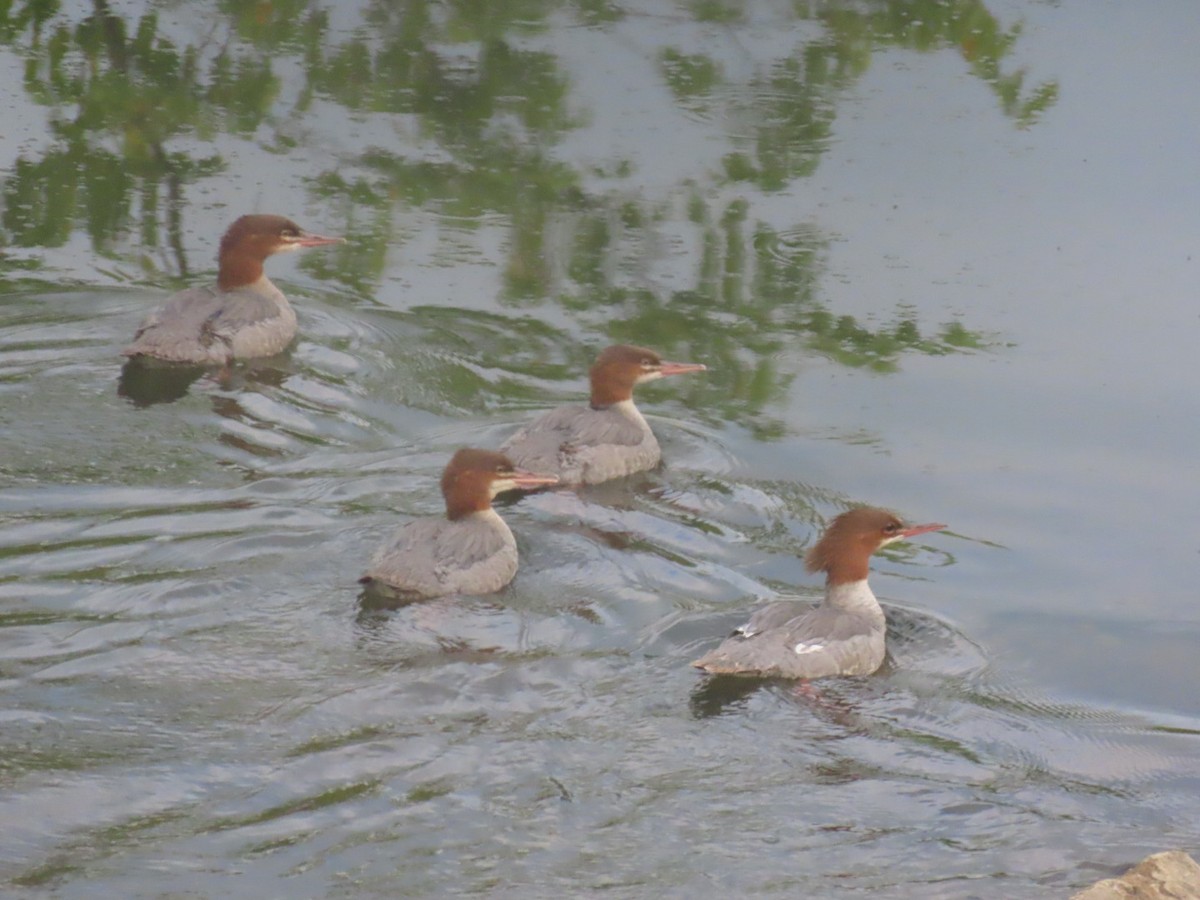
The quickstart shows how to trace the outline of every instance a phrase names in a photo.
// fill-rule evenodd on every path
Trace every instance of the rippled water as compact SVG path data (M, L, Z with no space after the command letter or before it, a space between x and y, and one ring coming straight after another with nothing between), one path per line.
M318 230L346 232L348 247L270 266L297 307L302 335L290 353L223 372L123 373L118 349L174 282L126 245L20 241L10 218L0 326L0 877L15 896L573 896L840 896L1002 898L1061 896L1156 849L1200 847L1194 527L1194 261L1196 178L1176 176L1177 197L1145 189L1143 171L1070 191L1082 154L1106 174L1143 138L1174 148L1152 107L1105 152L1099 108L1115 103L1106 77L1082 78L1105 48L1154 88L1196 68L1189 6L1104 18L1087 6L1018 4L959 11L1026 25L998 76L954 40L928 55L880 39L869 74L832 76L841 116L824 131L783 135L797 158L772 175L770 134L800 90L795 79L753 78L804 36L838 31L764 5L728 23L669 5L629 8L617 19L556 7L544 29L509 23L500 44L557 58L575 123L554 149L581 176L567 187L544 181L472 208L478 165L404 169L408 159L349 158L339 108L280 114L259 128L289 135L308 124L307 154L273 155L246 139L230 154L225 188L259 181L258 195ZM440 510L436 479L454 447L496 445L535 410L577 397L597 346L634 339L712 368L638 394L665 450L662 470L603 486L505 499L523 567L505 592L378 610L360 605L356 580L375 545L402 520ZM820 595L798 556L833 514L862 501L953 526L875 557L874 587L889 607L890 662L877 677L823 682L816 700L783 683L705 681L687 665L763 600ZM339 98L364 131L418 156L422 139L401 118ZM390 199L319 191L340 153L344 180L400 166ZM198 232L185 234L193 269L206 261L235 197L206 206L196 191ZM1026 121L997 85L1026 65L1024 93L1061 78L1060 98ZM708 167L757 128L760 173L748 181L721 179ZM557 102L536 54L518 58L533 101ZM435 54L469 72L477 59L449 26ZM1158 239L1145 241L1112 225L1121 215L1158 217ZM196 29L185 6L164 26L181 42ZM674 105L646 77L658 60L669 75ZM544 175L554 164L506 158L488 162ZM325 52L358 26L335 21Z
M356 311L303 296L305 335L291 358L236 372L227 384L203 374L178 402L140 406L116 394L116 347L145 297L84 292L16 297L1 348L6 383L20 385L20 427L8 431L2 560L6 859L16 887L53 886L61 896L171 891L270 893L275 876L305 895L347 892L432 894L453 883L464 890L545 896L580 890L829 891L828 884L945 896L1036 896L1078 878L1067 866L1103 873L1131 827L1168 835L1191 816L1195 731L1099 708L1044 701L989 667L986 651L954 624L921 608L892 606L892 663L880 678L828 684L816 706L784 684L702 682L686 665L756 602L805 583L795 551L842 500L832 492L787 479L756 480L738 457L739 436L684 423L668 393L650 405L670 463L662 472L584 491L535 494L504 506L522 545L523 568L514 586L496 597L434 602L383 613L358 608L354 581L374 544L404 516L437 511L436 477L450 449L467 440L495 444L521 411L467 423L407 408L393 396L410 328L356 326ZM964 537L948 534L878 562L881 593L915 598L954 565ZM498 385L505 373L436 352L437 364ZM249 871L253 885L222 884Z

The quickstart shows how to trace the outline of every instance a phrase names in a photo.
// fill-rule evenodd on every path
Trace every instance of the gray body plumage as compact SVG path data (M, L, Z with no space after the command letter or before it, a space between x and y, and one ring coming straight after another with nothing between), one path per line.
M864 580L829 587L824 601L813 608L795 601L784 601L771 604L753 614L749 621L716 648L695 661L693 665L713 673L808 679L832 676L870 675L881 666L885 657L886 620L883 611Z
M543 415L508 439L500 448L518 466L537 472L557 475L563 484L595 484L653 468L661 459L660 447L648 424L630 399L601 409L582 406L561 407Z
M270 356L282 352L296 335L297 323L295 312L282 292L264 275L251 284L226 291L214 285L184 290L174 295L146 318L136 333L132 344L122 351L125 356L146 356L169 362L201 364L224 364L236 359Z
M375 554L366 573L367 578L384 583L398 591L418 597L433 597L451 594L483 594L496 591L508 584L517 572L518 558L516 542L508 526L494 510L488 509L453 520L442 518L419 519L402 526Z

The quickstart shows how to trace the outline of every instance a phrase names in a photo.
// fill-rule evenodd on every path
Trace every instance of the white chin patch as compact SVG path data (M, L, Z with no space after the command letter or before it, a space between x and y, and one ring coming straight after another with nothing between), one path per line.
M820 651L826 648L824 644L813 642L798 642L793 649L795 653L799 655Z

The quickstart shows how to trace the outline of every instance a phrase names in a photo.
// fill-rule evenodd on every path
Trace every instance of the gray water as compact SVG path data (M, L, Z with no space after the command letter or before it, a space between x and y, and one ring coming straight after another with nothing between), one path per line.
M1200 734L1197 486L1200 188L1200 19L1191 3L549 3L174 4L68 5L48 17L25 3L0 15L0 203L0 880L13 897L58 897L734 896L1010 898L1061 896L1161 848L1200 849ZM594 352L611 341L641 342L710 371L641 390L639 400L665 447L661 470L603 486L505 499L523 568L504 592L379 611L361 607L355 581L375 545L402 521L438 510L437 474L457 446L494 446L536 411L580 396ZM873 586L889 609L891 661L876 678L824 682L819 705L782 684L705 682L687 663L766 599L820 596L798 557L834 514L862 502L951 526L875 557ZM123 379L119 352L144 314L174 288L210 277L220 231L246 211L276 211L350 243L268 265L299 311L301 337L286 356L172 382Z

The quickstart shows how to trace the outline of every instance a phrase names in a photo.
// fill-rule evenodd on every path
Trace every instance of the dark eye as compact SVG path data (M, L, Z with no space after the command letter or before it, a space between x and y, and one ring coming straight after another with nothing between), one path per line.
M497 474L503 477L509 477L514 475L514 470L508 466L500 465L495 470Z
M653 360L647 358L643 359L641 364L643 368L652 368L655 364Z
M284 237L291 238L295 238L299 237L299 233L297 229L290 227L286 227L282 229L281 234Z
M901 529L901 524L893 522L886 525L884 528L885 533L890 534L898 533Z

